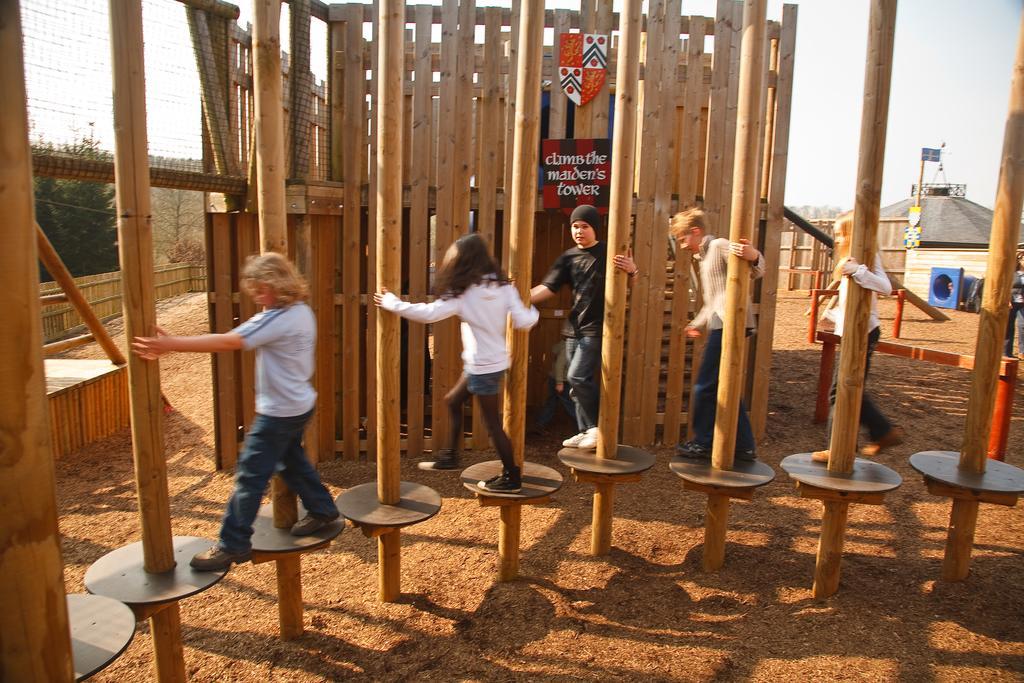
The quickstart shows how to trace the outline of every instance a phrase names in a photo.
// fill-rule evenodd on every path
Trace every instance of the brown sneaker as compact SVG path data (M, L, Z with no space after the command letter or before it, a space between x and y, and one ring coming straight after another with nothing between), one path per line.
M876 457L883 449L893 446L901 444L905 435L904 430L898 426L894 426L876 442L871 442L865 445L861 450L861 455L868 457Z
M811 453L811 459L813 462L826 463L828 462L830 455L830 450L819 450Z
M190 566L197 571L226 571L234 564L246 562L251 560L251 550L233 553L223 549L216 545L209 549L195 555L190 562Z

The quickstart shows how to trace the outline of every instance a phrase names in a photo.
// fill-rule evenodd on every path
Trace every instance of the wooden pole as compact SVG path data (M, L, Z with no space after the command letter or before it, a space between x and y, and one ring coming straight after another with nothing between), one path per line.
M965 429L959 464L961 469L982 474L986 468L987 449L996 398L1003 340L1008 314L1007 307L1015 264L1015 255L1024 190L1024 17L1022 17L1010 89L1008 118L1005 127L1003 151L992 226L986 272L987 277L979 323ZM978 502L955 500L949 527L943 569L943 578L950 581L961 580L967 576L976 523Z
M862 116L861 139L850 254L861 263L872 263L876 247L893 54L896 0L872 0L869 18L869 32ZM829 471L835 473L851 473L854 465L866 355L871 293L850 281L844 315L844 331L830 446ZM848 503L824 504L821 538L818 549L813 593L816 598L831 596L838 588L841 555Z
M77 286L72 275L68 270L40 226L33 221L35 227L38 256L44 266L61 288L67 298L72 304L87 327L112 362L117 365L124 365L126 360Z
M386 288L394 292L401 291L402 180L403 56L404 3L400 0L382 0L379 4L378 79L377 115L376 292ZM400 500L400 366L393 360L399 357L400 319L393 315L382 315L376 319L377 425L376 434L378 475L377 486L379 503L395 506ZM400 532L396 530L378 537L380 566L380 599L387 602L396 600L400 593Z
M533 237L535 218L537 175L537 159L540 131L541 74L543 50L544 10L542 0L522 0L517 51L516 90L511 186L509 205L511 232L509 239L509 269L520 296L527 302L532 279ZM503 423L512 445L516 464L522 468L524 461L525 431L525 413L529 343L528 331L513 329L510 324L507 334L510 344L511 365L506 376ZM503 506L499 529L500 581L515 579L518 565L521 508L513 506L517 511L508 513Z
M762 112L761 101L766 39L766 0L746 0L744 6L739 81L739 97L729 239L734 242L744 239L752 240L757 219L757 205L760 193L757 181ZM746 323L750 294L749 262L731 254L728 258L726 294L715 428L711 461L716 469L731 470L733 464L737 423L743 386L746 346ZM710 493L708 497L702 564L705 571L714 571L722 566L724 558L729 497Z
M640 0L625 0L620 17L617 65L610 201L607 244L609 256L606 264L605 311L603 326L601 389L597 458L614 458L618 447L624 337L627 295L627 274L615 267L612 255L626 253L631 244L630 228L633 194L639 80L640 32L642 9ZM608 528L602 531L610 538L611 515L607 514ZM599 531L595 525L595 538ZM595 498L595 523L597 518Z
M280 15L280 0L253 0L253 59L255 98L255 139L258 170L257 185L259 224L262 252L274 251L287 254L286 216L284 187L286 174L284 151L281 72Z
M607 245L609 255L626 253L631 244L630 224L631 220L635 166L636 126L639 85L638 81L642 8L640 0L625 0L620 16L612 159L612 171ZM615 267L613 259L609 257L606 264L605 311L603 326L601 386L601 408L598 424L598 438L596 455L599 459L615 457L618 445L623 355L628 275ZM597 483L593 503L591 550L594 555L604 555L610 551L613 521L614 483Z
M6 224L4 249L0 251L0 270L3 274L8 312L5 332L0 338L0 432L4 433L3 474L0 478L0 497L4 511L0 545L0 605L0 680L21 681L42 680L73 681L73 666L57 520L53 458L50 446L45 389L39 285L34 219L31 155L29 144L19 2L0 3L0 88L4 94L0 105L0 212Z
M110 30L114 91L115 169L119 254L122 272L125 331L127 338L153 335L156 323L145 97L142 10L140 0L110 0ZM141 522L144 569L151 573L165 573L175 566L169 506L160 394L159 365L130 354L128 360L132 438ZM176 603L150 616L158 680L179 681L186 678L181 644L179 611Z

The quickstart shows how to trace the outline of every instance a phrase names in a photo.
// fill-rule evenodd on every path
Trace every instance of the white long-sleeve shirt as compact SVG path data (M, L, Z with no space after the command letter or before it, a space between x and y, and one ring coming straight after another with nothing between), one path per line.
M381 307L408 319L422 323L433 323L455 315L462 319L461 334L463 346L462 360L466 374L479 375L502 371L509 367L509 359L506 347L506 324L509 314L516 329L527 329L533 327L539 319L539 312L534 306L526 307L515 288L509 284L500 284L493 280L468 287L459 297L436 300L430 303L407 303L390 292L384 295Z
M837 305L833 312L832 317L835 323L835 334L843 336L845 309L849 286L849 280L852 279L863 288L871 291L871 297L870 314L868 330L872 331L880 325L877 309L877 294L889 295L892 291L892 285L883 267L880 255L876 253L871 269L865 264L859 264L856 270L852 275L842 277L838 290L838 298Z

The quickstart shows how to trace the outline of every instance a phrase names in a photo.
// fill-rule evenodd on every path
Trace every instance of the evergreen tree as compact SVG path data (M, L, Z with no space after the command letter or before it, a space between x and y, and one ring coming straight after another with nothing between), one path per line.
M118 270L118 257L116 243L117 229L113 186L108 184L36 176L34 184L37 221L74 277ZM33 146L33 151L42 154L68 156L79 158L110 160L110 155L101 150L97 141L91 135L75 142L63 144L41 143ZM40 278L44 281L53 279L40 265Z

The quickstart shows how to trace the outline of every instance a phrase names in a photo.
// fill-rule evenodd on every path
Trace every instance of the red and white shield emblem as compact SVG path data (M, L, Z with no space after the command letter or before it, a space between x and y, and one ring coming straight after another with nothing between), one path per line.
M565 33L560 36L559 78L562 88L568 98L578 106L584 105L594 98L603 85L606 77L608 36L596 34Z

